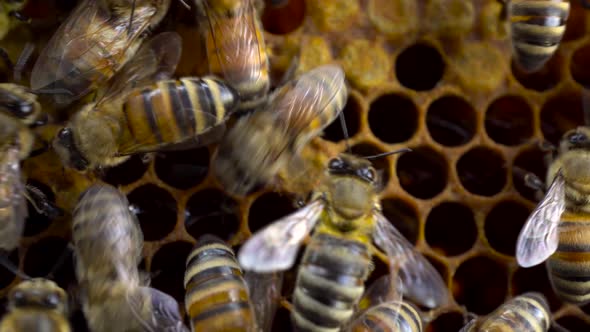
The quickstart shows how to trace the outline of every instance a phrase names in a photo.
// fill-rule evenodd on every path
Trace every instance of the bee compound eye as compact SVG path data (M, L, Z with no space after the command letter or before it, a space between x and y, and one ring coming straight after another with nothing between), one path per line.
M586 135L582 133L576 132L569 134L568 137L568 141L573 144L578 144L586 142L588 139Z
M335 158L331 160L330 161L328 167L335 170L342 169L344 166L344 162L339 158Z
M49 294L43 299L43 303L46 307L51 308L55 308L60 304L60 300L58 295L54 294Z
M15 291L12 295L12 300L16 306L22 305L25 304L26 300L26 296L25 296L24 292L20 291Z

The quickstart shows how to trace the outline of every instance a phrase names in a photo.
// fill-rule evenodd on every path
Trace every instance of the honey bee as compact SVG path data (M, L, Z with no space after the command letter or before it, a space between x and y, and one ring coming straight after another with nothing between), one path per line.
M74 115L66 126L57 132L53 145L65 165L81 171L107 166L114 166L128 159L129 155L179 147L184 144L188 147L200 144L199 139L209 133L212 128L222 126L237 105L238 98L235 90L223 82L213 77L197 78L186 77L179 80L160 80L152 84L152 77L161 77L172 74L180 57L181 39L176 33L167 32L156 36L139 51L137 55L113 80L113 84L100 100L88 105ZM136 82L144 80L152 85L145 85Z
M252 236L242 247L238 255L240 265L245 269L261 273L287 269L293 265L299 247L307 235L314 230L299 267L293 299L292 319L297 329L309 331L337 331L350 320L364 290L364 283L373 267L371 257L377 252L370 239L386 254L392 272L390 281L395 284L399 278L403 285L396 285L393 289L399 289L409 298L430 308L445 304L448 300L448 292L442 279L434 268L403 236L382 214L377 189L379 180L376 171L367 160L343 153L329 162L326 177L312 196L311 202L302 209L271 224Z
M588 149L590 145L590 127L583 126L567 132L562 138L559 144L557 156L551 163L548 170L546 181L550 185L545 195L529 217L519 235L517 243L516 256L519 265L523 267L531 267L546 261L551 283L555 291L564 301L576 304L582 304L590 302L590 285L582 281L590 277L590 270L585 266L587 249L586 240L590 238L589 216L590 208L587 199L587 184L590 156Z
M522 69L529 72L533 72L539 70L553 55L557 49L564 35L569 14L570 8L570 4L568 0L500 0L507 8L504 9L504 16L509 16L510 20L513 53L517 62Z
M170 5L170 0L86 0L80 2L67 19L58 29L41 52L31 73L31 88L36 91L51 91L50 96L58 106L65 106L87 94L110 79L137 51L148 32L157 26L167 12Z
M335 119L343 108L347 99L347 90L343 70L337 65L325 65L316 68L291 81L274 92L266 108L247 117L241 117L229 131L219 145L212 167L217 177L227 191L235 195L245 195L257 185L271 180L282 170L293 165L297 165L297 155L310 139L320 135L321 131ZM297 167L292 167L296 173Z
M0 331L6 332L27 331L67 332L72 331L67 318L67 296L64 290L58 286L55 282L41 278L35 278L23 281L10 290L8 297L8 312L2 319L0 323Z
M401 301L396 302L389 302L380 304L371 308L365 312L352 323L349 330L352 332L375 332L379 331L384 332L423 332L422 320L421 316L414 306L407 302Z
M515 332L545 332L549 330L552 321L551 316L551 312L545 298L542 294L534 292L528 292L512 299L503 304L492 313L484 319L474 319L461 329L460 332L494 331Z
M0 40L2 40L15 25L19 23L19 21L26 21L26 19L19 10L22 10L26 4L27 0L11 0L9 1L2 1L0 4Z
M205 39L210 71L214 74L220 76L229 84L237 90L240 96L239 111L247 111L256 109L264 104L270 87L269 70L269 65L262 28L257 10L256 0L231 0L227 1L195 0L199 14L203 18L207 20L207 24L202 24L201 31Z
M83 290L83 308L88 324L92 331L188 331L182 322L177 302L170 296L155 289L141 285L140 275L137 267L141 259L143 238L138 221L129 209L129 204L125 196L112 186L96 184L83 193L73 213L73 231L72 235L76 260L76 276Z

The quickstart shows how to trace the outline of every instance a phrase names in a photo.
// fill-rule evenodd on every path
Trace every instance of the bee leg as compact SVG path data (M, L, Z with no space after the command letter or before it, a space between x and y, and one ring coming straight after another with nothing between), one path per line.
M22 73L29 59L35 48L35 46L33 43L27 42L24 47L15 64L13 70L13 77L16 82L20 81L22 77Z
M25 196L27 199L33 206L38 213L45 215L52 219L59 217L64 215L64 211L49 201L44 193L39 189L27 183L25 192Z
M5 268L21 278L25 280L30 279L32 278L30 277L23 272L19 270L18 266L11 261L8 257L10 253L4 250L3 250L0 254L0 265L4 266Z
M282 86L292 79L296 76L296 72L299 66L299 55L295 55L291 60L289 65L287 69L283 75L278 85L278 86Z

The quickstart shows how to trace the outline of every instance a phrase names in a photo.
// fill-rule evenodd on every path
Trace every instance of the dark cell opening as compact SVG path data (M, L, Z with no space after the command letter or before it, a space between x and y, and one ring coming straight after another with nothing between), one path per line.
M415 207L408 202L398 198L388 198L381 201L383 214L404 236L410 243L415 244L417 240L420 230L420 226L418 217L418 213Z
M433 102L429 107L426 117L427 126L430 134L435 141L443 145L450 146L458 146L468 143L473 137L476 131L476 113L471 104L462 98L455 96L445 96Z
M517 96L504 96L495 100L489 107L486 113L485 122L485 126L488 136L498 143L510 146L524 143L529 141L534 131L534 118L533 111L524 98Z
M53 220L48 216L44 214L40 214L33 206L29 200L27 199L28 216L25 220L25 226L23 236L27 237L31 237L39 234L48 228ZM51 188L44 184L38 181L32 179L28 179L27 182L30 185L41 191L46 197L48 202L54 205L55 203L55 196Z
M535 175L544 183L547 170L547 166L545 160L547 156L547 152L543 151L536 145L531 148L523 151L515 158L512 170L512 177L514 186L519 193L524 197L532 201L537 202L539 197L536 190L530 187L525 184L525 177L529 172Z
M590 70L588 67L588 60L590 56L590 44L586 44L575 51L572 57L570 65L570 69L573 79L586 88L590 87Z
M3 289L12 283L15 278L15 274L4 266L0 264L0 289ZM18 250L16 249L9 253L1 252L0 254L6 256L11 263L16 267L18 267L19 263Z
M453 286L454 297L460 305L465 305L467 310L478 315L485 315L491 312L504 302L508 286L508 272L505 266L488 257L482 256L476 256L462 263L455 272Z
M388 94L380 97L374 101L370 106L368 119L371 130L375 136L385 143L399 143L407 141L413 136L417 129L418 121L418 109L411 99L405 96L394 94Z
M426 332L438 332L459 331L464 325L464 315L460 312L452 311L443 313L435 318L425 329Z
M570 94L564 95L562 94L549 99L541 109L541 129L545 139L556 145L559 141L562 135L567 131L576 127L584 124L584 119L582 97L577 94Z
M209 150L205 147L195 149L182 151L177 151L165 153L158 153L155 159L155 172L160 179L171 186L181 189L188 189L197 185L203 181L207 175L209 164Z
M283 307L279 307L275 315L272 326L272 331L293 331L294 329L291 319L290 312L289 310Z
M192 235L195 239L204 234L214 234L227 241L237 232L239 228L238 208L236 202L219 191L214 189L207 189L198 192L191 196L186 205L185 216L186 214L185 226L188 233Z
M448 171L447 162L441 154L429 147L425 146L422 147L412 148L412 152L405 153L398 158L396 169L400 184L404 190L416 198L425 199L429 199L434 197L444 190L447 183Z
M170 193L163 189L153 184L146 184L135 189L128 195L128 199L131 206L131 210L135 213L139 221L144 237L144 241L154 241L162 239L174 229L176 223L177 211L176 201Z
M499 193L504 187L506 183L507 172L502 155L491 149L483 147L475 147L464 154L457 163L457 173L461 183L466 190L474 194L484 196L492 196Z
M175 298L178 302L184 302L184 297L185 293L184 286L184 275L186 259L191 250L193 245L187 242L178 241L166 244L157 251L153 257L150 272L155 276L152 280L152 286L157 289L170 295Z
M557 319L557 323L561 325L561 327L562 327L570 331L589 331L590 329L590 323L577 317L568 315ZM553 330L551 331L555 331L557 330Z
M512 72L517 81L522 84L525 88L541 92L553 88L560 80L560 67L563 60L557 52L556 52L550 60L539 70L535 72L526 72L519 68L513 57L512 66Z
M365 284L366 290L370 288L374 283L376 281L380 278L386 275L390 275L390 270L388 265L376 256L373 256L372 260L374 268L373 270L365 282Z
M587 2L587 0L573 0L574 1L569 1L570 5L570 9L568 18L566 24L566 29L562 41L571 41L582 38L586 36L586 16L588 12L588 9L581 6L580 2L583 1Z
M549 304L551 311L556 311L561 307L562 303L553 290L549 280L547 269L545 264L541 264L528 268L518 268L514 273L512 283L512 291L514 296L528 292L533 291L542 293L546 298Z
M127 185L135 182L139 180L143 175L147 169L150 163L146 159L148 155L133 155L127 160L123 163L112 168L108 168L106 171L105 178L104 177L105 182L109 183L115 186L122 185Z
M371 162L373 166L379 174L380 178L379 179L380 181L378 190L387 185L391 176L389 162L387 157L372 159ZM381 150L373 145L366 143L360 143L350 148L352 153L352 154L363 157L368 156L373 156L382 153L387 152Z
M503 201L496 204L486 217L484 229L485 235L491 247L495 250L503 254L513 256L515 255L516 245L517 239L520 232L531 212L529 208L522 204L514 201Z
M359 117L362 111L362 107L359 100L353 96L349 96L347 103L342 111L345 120L346 128L349 138L354 136L358 132L359 128ZM323 138L330 141L334 142L338 142L345 139L343 130L341 120L340 118L336 118L324 131Z
M24 261L23 269L25 274L31 277L46 277L56 282L61 287L67 290L69 286L75 284L76 280L73 262L73 254L72 250L68 248L68 242L62 238L52 236L44 238L35 243L28 248Z
M277 193L265 193L256 199L250 208L248 217L249 229L253 233L259 230L270 223L276 221L280 218L285 216L295 211L296 210L292 201L286 196L281 195Z
M426 221L425 230L425 238L430 247L441 252L445 255L452 256L461 254L469 250L473 245L477 238L477 229L473 212L469 207L457 202L443 202L432 209Z
M415 44L405 49L397 58L395 66L396 76L401 84L408 88L419 91L425 91L434 88L441 79L444 73L445 65L443 58L436 48L429 45L421 44Z
M287 0L279 1L273 0L275 1L266 1L266 5L262 14L262 23L265 30L271 33L281 35L290 33L302 25L303 21L304 21L306 8L304 0Z

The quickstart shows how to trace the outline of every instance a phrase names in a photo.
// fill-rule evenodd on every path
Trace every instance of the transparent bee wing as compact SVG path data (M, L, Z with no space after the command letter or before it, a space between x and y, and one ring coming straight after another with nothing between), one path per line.
M399 276L399 275L390 273L379 278L372 283L370 287L366 289L361 299L358 304L358 310L363 311L371 307L384 303L394 301L401 301L402 299L403 282Z
M255 315L259 329L263 331L270 331L275 313L281 297L281 290L283 279L283 272L265 273L259 273L249 270L251 271L245 271L245 279L249 289L249 294L254 306Z
M477 320L478 319L474 318L465 325L459 332L470 332L473 327L475 327Z
M25 218L28 214L25 196L24 195L25 188L21 178L21 174L19 154L19 150L15 145L6 144L1 148L0 155L0 194L0 224L2 231L0 234L0 248L5 250L10 251L17 247L24 229Z
M135 317L146 330L152 332L189 332L189 329L184 325L177 301L169 295L151 287L138 287L130 289L127 293L127 300L132 313Z
M312 230L319 219L324 207L323 200L316 200L305 207L267 226L252 236L241 248L238 254L238 259L240 264L244 270L250 270L261 273L279 271L289 269L294 263L299 247L304 239Z
M426 307L433 308L447 303L449 299L449 295L445 284L440 275L437 271L424 256L413 247L405 238L380 212L376 212L377 225L373 237L375 244L386 253L390 262L390 266L400 266L400 276L403 282L403 294L412 300Z
M565 181L560 170L554 179L542 201L537 206L527 220L524 227L521 231L517 240L516 257L518 264L523 267L529 267L539 264L544 261L557 250L558 242L558 235L557 231L561 215L565 209Z

